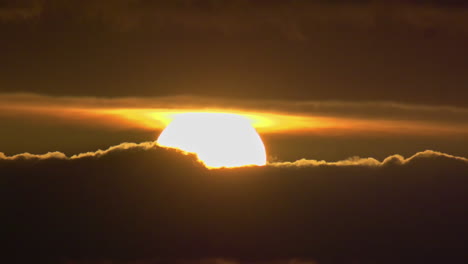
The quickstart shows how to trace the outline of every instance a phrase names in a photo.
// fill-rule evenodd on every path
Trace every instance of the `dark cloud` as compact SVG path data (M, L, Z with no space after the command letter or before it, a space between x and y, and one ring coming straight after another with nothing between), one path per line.
M190 260L175 260L173 259L169 261L165 260L155 259L147 260L125 261L111 261L107 260L97 261L75 261L77 260L68 261L67 264L110 264L108 263L117 264L178 264L317 264L317 262L312 260L291 259L283 260L257 261L238 261L234 259L212 258L206 258L208 259Z
M40 18L43 10L43 1L39 0L30 0L16 1L12 1L6 0L8 1L0 1L0 21L4 21L36 19Z
M172 263L176 260L216 259L236 263L297 259L312 260L322 263L436 263L442 262L461 263L468 258L465 240L467 235L468 167L466 160L448 155L429 151L418 154L404 162L397 156L387 159L382 166L359 166L258 167L231 169L209 170L200 165L193 156L156 146L152 143L120 145L109 150L90 153L71 159L58 155L46 158L22 156L11 159L0 158L0 192L2 256L5 262L74 261L79 263L106 260L112 263L130 263L137 260L154 259L156 263Z
M310 33L324 28L377 30L398 29L426 31L432 30L456 33L468 33L467 20L468 6L461 4L436 1L422 3L418 1L256 1L234 0L227 1L197 0L158 1L126 0L110 1L106 0L88 1L69 0L65 1L49 0L31 0L18 5L16 1L5 1L4 7L0 7L0 18L5 20L22 19L35 19L61 13L65 13L80 21L104 23L116 29L129 30L142 27L157 29L168 27L175 27L217 31L226 33L245 32L255 32L272 29L295 39L303 39L308 38Z
M125 261L114 261L110 260L94 261L77 261L75 260L69 261L65 264L317 264L317 262L312 260L291 259L281 260L259 261L239 261L234 259L214 258L205 258L207 259L192 260L188 259L184 260L183 259L175 260L177 259L165 260L155 259L147 260Z

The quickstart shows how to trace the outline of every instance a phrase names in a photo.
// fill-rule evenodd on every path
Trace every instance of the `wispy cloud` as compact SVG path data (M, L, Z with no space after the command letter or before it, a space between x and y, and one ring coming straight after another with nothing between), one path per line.
M44 117L53 118L54 122L74 123L83 126L105 126L117 128L129 128L149 130L162 130L172 119L174 114L186 112L223 112L241 114L250 118L254 127L262 133L324 133L329 134L380 133L423 135L443 136L456 134L461 135L468 135L468 109L458 107L402 104L390 102L367 102L311 101L304 102L269 100L242 100L193 96L180 96L140 98L136 97L131 98L55 97L27 94L0 94L0 116L10 116L19 115L23 118L29 118Z

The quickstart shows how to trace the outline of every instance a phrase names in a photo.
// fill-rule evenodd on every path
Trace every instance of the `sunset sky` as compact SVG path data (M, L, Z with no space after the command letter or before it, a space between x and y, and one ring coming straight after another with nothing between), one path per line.
M468 248L464 240L468 234L468 21L468 2L456 0L374 0L309 0L176 0L170 1L108 0L0 0L0 175L1 241L9 245L4 256L8 263L45 260L51 263L188 263L200 264L319 263L452 263L468 261ZM240 115L254 127L264 144L267 164L259 167L207 169L195 155L159 146L156 141L163 130L183 113L223 113ZM224 139L225 146L247 144L234 132ZM184 128L186 133L195 135L195 130ZM212 125L200 122L209 132ZM230 153L222 143L218 148Z

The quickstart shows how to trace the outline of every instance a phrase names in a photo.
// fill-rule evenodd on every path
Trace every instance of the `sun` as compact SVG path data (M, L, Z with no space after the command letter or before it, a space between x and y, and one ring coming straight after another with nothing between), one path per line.
M177 148L189 152L197 153L199 159L209 168L234 167L238 167L252 165L257 165L261 166L266 164L266 153L264 145L258 133L252 126L249 119L239 115L224 113L210 113L201 112L197 113L188 113L176 114L173 120L163 131L158 138L157 143L162 146Z

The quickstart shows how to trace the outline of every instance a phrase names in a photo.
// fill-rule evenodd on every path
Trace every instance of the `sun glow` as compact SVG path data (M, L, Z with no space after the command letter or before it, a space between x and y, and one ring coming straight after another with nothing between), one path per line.
M189 152L197 153L199 159L209 168L236 167L252 165L266 165L266 154L264 145L256 130L252 126L250 120L242 116L224 113L207 113L200 112L196 113L184 113L174 115L174 119L167 126L158 138L157 143L162 146L177 148Z

